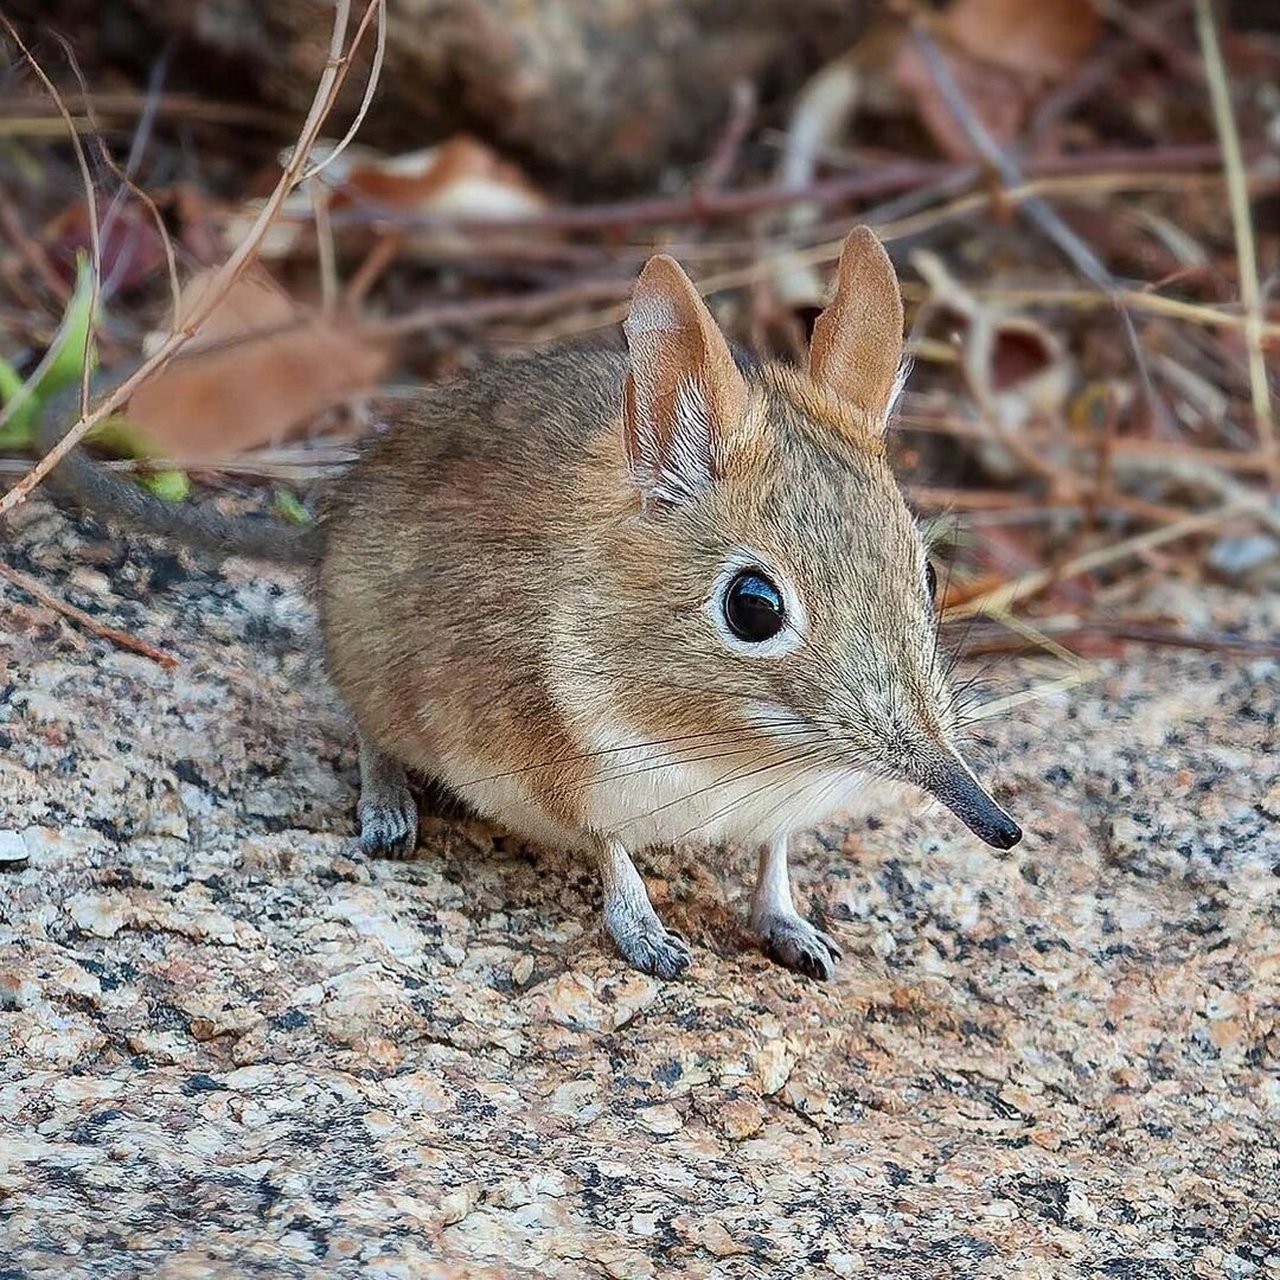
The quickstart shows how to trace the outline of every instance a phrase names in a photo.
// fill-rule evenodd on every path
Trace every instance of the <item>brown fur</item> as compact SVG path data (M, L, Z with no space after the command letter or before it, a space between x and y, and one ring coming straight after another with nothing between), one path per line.
M587 758L582 737L607 707L654 740L687 739L690 759L734 732L750 764L751 738L741 733L744 702L780 704L828 722L852 760L880 764L883 725L871 723L860 695L867 680L893 685L934 744L945 738L945 696L923 661L932 651L932 624L921 588L921 544L884 458L884 399L900 358L902 339L847 328L866 315L840 295L821 323L826 353L817 370L868 370L865 385L828 385L796 370L769 365L744 377L697 294L674 261L658 258L642 274L628 331L631 354L558 354L496 364L467 383L426 392L410 404L337 491L325 519L327 550L320 574L323 621L333 677L368 737L411 767L433 774L445 757L482 761L488 777L518 773L541 806L567 827L579 827L586 786L608 771L608 760ZM726 651L703 617L710 586L726 555L741 545L762 553L802 590L810 615L810 642L801 653L777 664ZM669 510L647 513L637 495L637 384L663 451L672 447L681 381L696 387L710 412L717 475L713 492ZM841 283L883 291L883 251L851 236L853 263L841 267ZM557 705L556 683L571 688L569 706ZM761 741L760 760L777 748Z

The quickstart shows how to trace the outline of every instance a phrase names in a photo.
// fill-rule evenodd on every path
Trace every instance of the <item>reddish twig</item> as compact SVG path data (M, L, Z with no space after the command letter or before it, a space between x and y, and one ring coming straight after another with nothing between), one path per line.
M102 623L91 615L57 596L29 575L8 565L0 564L0 575L46 607L64 616L90 632L119 646L141 654L170 670L178 664L176 658L145 641L121 629Z
M658 197L557 208L502 220L453 218L443 214L409 214L352 194L352 206L333 215L336 227L367 225L372 222L395 228L447 228L479 235L528 230L606 231L684 221L717 222L806 202L824 205L893 196L932 182L949 183L965 178L975 182L982 174L981 166L901 161L856 174L821 180L803 188L787 189L774 181L731 190L696 189L679 197ZM1194 145L1112 150L1040 157L1025 164L1027 178L1118 172L1135 174L1193 170L1221 165L1221 155L1216 145ZM1245 149L1249 157L1266 153L1263 146Z
M731 176L744 141L755 118L758 97L755 86L750 80L741 79L733 83L729 117L702 176L701 185L705 191L721 189Z

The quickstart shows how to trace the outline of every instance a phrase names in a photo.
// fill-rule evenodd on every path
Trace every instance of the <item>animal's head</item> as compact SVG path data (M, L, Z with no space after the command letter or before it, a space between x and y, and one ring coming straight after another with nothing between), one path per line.
M954 746L956 709L937 641L933 575L921 536L888 466L884 442L887 421L903 375L903 308L896 275L880 242L861 227L845 240L834 299L816 322L808 370L740 366L694 287L671 257L654 257L639 276L625 329L630 357L621 421L627 474L615 542L616 582L626 585L620 608L608 621L609 651L597 649L598 662L625 664L627 717L698 758L744 752L744 765L783 777L802 766L846 767L852 785L860 773L914 783L936 796L987 842L1005 849L1021 838L1018 827L978 784Z

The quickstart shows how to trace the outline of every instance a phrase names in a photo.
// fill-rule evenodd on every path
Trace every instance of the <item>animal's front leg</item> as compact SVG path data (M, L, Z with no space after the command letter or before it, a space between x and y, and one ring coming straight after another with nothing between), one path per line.
M416 803L409 789L406 773L399 761L379 749L362 736L359 749L360 793L357 812L360 829L359 843L363 852L371 856L395 858L409 858L417 847L418 815Z
M784 966L813 978L828 980L834 975L834 964L843 953L832 938L799 915L795 909L789 882L787 837L781 837L763 848L760 855L758 877L751 902L751 925L765 954Z
M610 839L600 842L599 858L604 894L603 906L605 927L625 959L636 968L662 978L673 978L687 968L691 958L688 946L679 935L665 928L652 906L646 888L627 851L619 841Z

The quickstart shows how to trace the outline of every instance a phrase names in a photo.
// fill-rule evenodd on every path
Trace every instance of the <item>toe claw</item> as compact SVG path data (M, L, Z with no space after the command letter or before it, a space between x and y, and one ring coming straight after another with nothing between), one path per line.
M362 808L359 814L360 827L359 844L362 852L371 857L402 859L410 857L416 848L418 829L416 806L409 802L399 805L375 808L369 807Z
M664 927L656 919L650 928L647 921L634 931L614 937L620 951L630 964L641 971L662 979L673 979L685 971L691 963L692 954L688 945L680 935Z
M757 927L762 949L771 959L784 966L815 980L826 981L834 977L835 963L842 955L841 949L830 936L799 916L795 915L774 918L760 922Z

